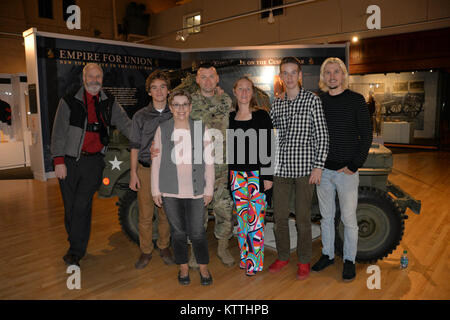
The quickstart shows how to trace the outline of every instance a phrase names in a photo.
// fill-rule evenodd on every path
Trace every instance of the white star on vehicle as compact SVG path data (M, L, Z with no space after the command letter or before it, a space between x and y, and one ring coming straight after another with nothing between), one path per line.
M120 171L121 170L120 168L120 164L124 162L123 161L119 161L115 155L115 157L113 161L109 161L112 165L112 170L117 169Z

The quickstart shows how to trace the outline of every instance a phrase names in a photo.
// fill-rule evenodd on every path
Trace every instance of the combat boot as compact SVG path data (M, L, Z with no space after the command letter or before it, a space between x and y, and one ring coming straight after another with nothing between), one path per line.
M220 259L225 266L230 267L234 265L235 261L228 249L229 241L228 239L222 239L218 240L218 249L217 254Z

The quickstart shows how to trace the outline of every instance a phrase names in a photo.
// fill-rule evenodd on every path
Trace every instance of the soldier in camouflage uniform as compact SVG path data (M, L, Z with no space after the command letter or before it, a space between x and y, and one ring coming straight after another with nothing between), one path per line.
M216 69L211 65L203 64L198 68L196 79L199 89L192 93L192 110L190 115L193 120L202 120L205 125L209 128L219 130L222 135L223 146L217 145L221 141L215 141L216 158L215 167L215 184L213 200L213 208L215 219L215 226L214 233L218 241L218 249L217 253L222 262L227 266L232 266L235 262L228 249L228 242L232 235L233 225L232 221L233 217L233 202L228 187L228 167L225 157L225 150L226 130L228 126L228 120L232 102L231 98L225 93L218 94L216 89L219 79ZM195 266L195 262L191 261L189 266ZM223 153L218 152L221 147ZM207 220L207 212L205 217Z

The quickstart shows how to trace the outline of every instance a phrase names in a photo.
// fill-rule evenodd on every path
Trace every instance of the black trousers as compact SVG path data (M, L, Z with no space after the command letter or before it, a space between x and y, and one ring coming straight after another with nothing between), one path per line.
M163 206L165 211L171 228L172 244L174 250L175 264L184 264L188 263L188 248L187 237L191 240L195 257L199 264L209 264L209 257L207 237L204 225L204 214L205 208L203 198L197 199L182 199L171 197L163 197Z
M102 173L105 166L103 156L104 155L99 154L86 157L82 155L78 161L74 158L65 156L65 162L67 169L67 175L65 179L60 179L59 182L65 210L65 226L70 246L68 253L71 253L81 258L85 255L90 235L92 210L92 200L101 183Z

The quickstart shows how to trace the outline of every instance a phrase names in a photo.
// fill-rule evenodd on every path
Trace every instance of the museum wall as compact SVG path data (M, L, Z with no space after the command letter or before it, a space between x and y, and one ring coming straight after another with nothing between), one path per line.
M450 27L450 0L398 0L394 1L384 0L318 0L312 3L287 8L283 14L275 17L275 23L269 25L266 19L261 19L259 14L211 26L203 27L200 33L191 35L186 42L176 41L176 30L183 28L183 16L195 12L200 12L202 16L202 23L213 21L260 9L260 0L193 0L182 5L171 8L156 14L152 14L150 20L149 35L156 38L144 43L162 46L181 48L190 48L282 44L314 44L348 41L356 32L361 39L415 31ZM25 58L22 37L2 34L9 33L21 35L23 31L33 26L39 30L81 36L96 37L106 39L114 39L113 3L115 3L118 24L122 23L130 0L75 0L82 12L81 30L68 30L62 16L62 1L53 1L54 19L38 18L37 0L24 0L22 1L0 1L0 60L0 73L14 73L25 72ZM381 10L381 30L367 30L366 23L368 15L365 13L368 5L377 4ZM151 5L157 5L157 1L142 0L134 2L147 4L147 13L154 9Z
M358 74L403 71L440 67L450 71L450 0L400 0L392 1L370 0L318 0L312 3L287 8L282 16L275 16L275 24L269 24L258 15L251 16L202 28L200 33L190 35L186 42L175 40L175 31L182 28L183 15L200 11L203 23L260 9L260 0L193 0L183 5L176 6L151 16L149 31L150 36L165 35L142 43L179 48L190 48L276 44L289 44L330 43L347 41L356 32L362 40L350 46L350 74ZM82 11L81 30L68 30L62 14L62 1L53 1L54 19L38 18L37 0L25 0L21 1L0 1L0 73L13 74L26 72L22 31L34 26L39 30L81 36L114 39L113 16L113 4L115 4L117 16L117 23L122 23L130 0L100 0L96 1L76 0ZM381 30L367 30L365 9L371 4L378 4L381 9ZM140 0L151 10L157 10L158 1ZM425 23L397 28L391 28L395 25L405 25L420 22ZM389 35L397 32L408 32L407 34ZM415 30L432 30L413 33Z
M450 26L450 0L398 0L394 1L382 0L321 0L303 5L299 5L287 8L282 16L275 16L275 23L268 25L267 18L262 20L258 14L202 28L200 33L191 35L186 42L176 41L175 31L183 28L183 16L191 13L200 12L202 16L202 24L260 9L260 0L230 0L226 1L216 0L194 0L188 3L166 10L152 17L151 26L151 36L165 35L154 39L149 42L156 45L185 48L236 46L276 44L298 44L334 42L349 40L356 33L362 38L448 27ZM367 17L366 10L368 6L375 4L381 8L381 30L368 30L366 24ZM418 25L407 25L420 22L425 22ZM284 1L288 3L294 1ZM393 27L399 25L403 27Z
M80 36L95 37L106 39L114 39L113 6L113 0L98 0L94 1L84 0L76 0L76 4L81 7L81 30L75 29L69 31L63 18L63 13L62 1L58 0L53 0L53 11L54 19L39 18L37 0L24 0L22 1L0 1L0 62L0 73L10 73L10 74L26 72L25 59L25 55L23 43L22 32L32 27L36 27L38 31L42 31ZM126 12L126 7L131 0L115 0L118 24L122 23L124 17Z
M442 28L444 29L430 30L411 33L387 36L364 39L355 44L351 44L349 61L351 74L380 73L406 71L412 71L428 69L441 69L450 72L450 28Z

